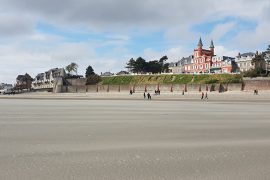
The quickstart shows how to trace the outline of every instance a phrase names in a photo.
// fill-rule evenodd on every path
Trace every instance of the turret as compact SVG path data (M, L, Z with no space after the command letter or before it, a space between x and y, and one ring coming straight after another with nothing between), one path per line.
M213 40L211 40L210 47L209 47L212 53L212 56L214 56L214 47L215 49L214 45Z

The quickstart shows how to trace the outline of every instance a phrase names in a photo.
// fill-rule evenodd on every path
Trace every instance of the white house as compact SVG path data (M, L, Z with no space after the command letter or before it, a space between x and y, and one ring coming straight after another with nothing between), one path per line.
M254 68L254 65L252 65L252 60L255 56L257 54L250 52L241 54L239 52L238 56L236 56L235 62L236 62L239 68L240 72L248 71L249 70Z

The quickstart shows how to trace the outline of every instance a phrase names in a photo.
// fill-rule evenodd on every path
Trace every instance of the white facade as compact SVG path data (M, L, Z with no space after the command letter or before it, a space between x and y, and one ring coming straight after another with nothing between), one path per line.
M64 77L66 74L64 69L62 68L59 69L57 68L53 69L52 69L44 73L41 73L37 75L32 83L32 88L34 89L38 89L53 88L54 83L56 78L60 77Z
M240 72L248 71L249 70L254 68L254 65L252 65L252 60L255 56L255 53L246 53L242 54L239 54L236 58L236 62L239 68Z

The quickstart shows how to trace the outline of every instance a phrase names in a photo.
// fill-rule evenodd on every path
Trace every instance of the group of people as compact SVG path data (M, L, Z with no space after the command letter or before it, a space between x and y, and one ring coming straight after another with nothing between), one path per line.
M208 99L208 95L206 91L205 95L203 91L201 95L201 100L206 99Z
M150 93L147 93L146 95L145 91L143 95L145 100L147 95L147 99L150 100L151 100L151 96Z
M159 90L155 90L155 95L160 95L160 90L158 89Z
M151 100L151 96L149 92L148 93L144 92L143 95L144 99L148 98L146 99ZM203 91L201 94L201 100L206 99L208 99L208 95L206 91L205 94ZM155 90L155 95L160 95L160 90ZM258 90L254 90L254 94L258 94ZM131 91L130 89L130 95L134 94L133 93L132 89ZM185 91L183 89L182 94L183 96Z

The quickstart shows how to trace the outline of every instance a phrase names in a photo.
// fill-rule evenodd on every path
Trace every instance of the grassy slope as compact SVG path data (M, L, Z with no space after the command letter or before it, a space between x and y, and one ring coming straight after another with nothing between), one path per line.
M193 75L181 74L177 75L173 74L175 75L142 75L130 76L132 75L124 76L102 77L102 82L99 84L108 85L120 85L139 84L137 85L144 84L195 84L201 84L222 83L241 83L242 81L242 76L240 75L226 74L210 74L194 75L194 79L193 80Z

